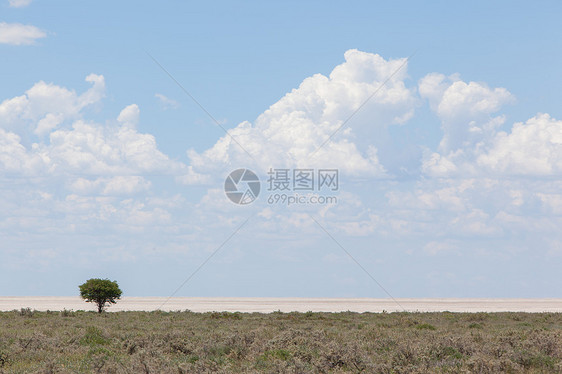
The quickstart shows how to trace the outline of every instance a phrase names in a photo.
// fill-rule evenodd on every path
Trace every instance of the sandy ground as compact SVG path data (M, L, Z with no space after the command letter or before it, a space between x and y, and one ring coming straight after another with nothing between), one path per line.
M438 311L465 312L495 312L512 311L535 312L562 312L562 299L454 299L450 298L436 299L410 299L402 298L395 301L388 299L350 298L215 298L175 297L168 300L164 297L125 297L116 304L110 307L108 311L150 311L157 310L172 311L188 309L195 312L219 311L240 312L262 312L266 313L280 310L284 312L297 311L301 312L314 311L334 312L343 311L365 312L400 311L404 310L425 312ZM0 297L0 311L7 311L28 307L39 311L78 310L96 310L92 304L83 302L79 297Z

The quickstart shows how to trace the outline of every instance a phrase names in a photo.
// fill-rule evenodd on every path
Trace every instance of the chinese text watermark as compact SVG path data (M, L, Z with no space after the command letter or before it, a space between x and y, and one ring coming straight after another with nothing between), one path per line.
M337 196L325 194L339 192L339 169L289 168L270 168L267 174L266 184L268 195L265 199L268 204L281 204L289 206L299 204L334 204L338 202ZM225 180L224 188L227 197L235 204L244 205L250 204L258 198L262 184L256 173L248 169L237 169L230 173Z

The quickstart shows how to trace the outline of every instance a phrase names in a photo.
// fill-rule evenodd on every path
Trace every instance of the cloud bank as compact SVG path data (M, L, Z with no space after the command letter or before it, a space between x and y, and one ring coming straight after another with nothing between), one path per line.
M94 256L110 249L112 259L135 260L156 249L161 253L203 253L213 249L218 233L235 229L247 213L229 203L221 189L225 174L237 167L249 167L263 174L271 167L339 168L344 182L338 204L309 209L338 238L360 241L363 253L374 253L373 242L407 256L468 258L476 253L483 258L511 258L516 253L539 254L546 257L561 256L562 184L558 179L562 172L562 121L544 113L510 122L504 110L517 100L505 87L490 87L484 82L464 82L459 75L447 76L433 72L411 79L404 59L389 59L373 54L350 49L330 74L309 76L255 119L238 124L206 151L185 150L187 157L178 160L162 151L153 135L137 130L144 119L139 105L130 102L101 122L90 119L102 109L107 88L103 75L91 74L85 78L91 86L82 93L41 80L24 92L0 102L0 173L2 193L0 197L0 230L9 248L41 251L62 237L92 240L76 256ZM318 229L303 210L281 210L259 201L251 208L256 213L251 241L285 243L282 235L307 234L283 250L282 261L300 261L303 248L316 246ZM410 135L431 126L440 128L440 138L431 146ZM404 162L396 138L411 150L411 158ZM50 257L65 256L65 249L48 252ZM416 113L427 110L431 115L420 120ZM400 179L405 168L411 171L406 180ZM162 105L171 105L162 94ZM381 83L397 72L385 85Z

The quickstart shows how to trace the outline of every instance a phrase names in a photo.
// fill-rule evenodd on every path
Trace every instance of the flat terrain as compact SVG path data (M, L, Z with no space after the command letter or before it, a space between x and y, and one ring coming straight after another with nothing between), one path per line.
M196 312L225 311L232 312L255 312L268 313L276 311L289 312L293 311L304 312L310 311L317 312L338 312L342 311L365 312L401 311L420 312L438 312L442 311L467 312L562 312L562 299L454 299L450 298L442 299L414 299L400 298L395 301L388 299L356 298L221 298L174 297L170 299L159 297L124 297L119 303L111 307L108 311L151 311L160 310L167 311L190 310ZM94 306L86 303L78 297L0 297L0 311L7 311L28 307L39 311L56 310L95 310Z
M217 312L200 313L188 312L120 312L99 314L92 312L37 312L29 309L0 313L0 373L298 373L562 373L562 313L355 313L351 312L333 313L239 313Z

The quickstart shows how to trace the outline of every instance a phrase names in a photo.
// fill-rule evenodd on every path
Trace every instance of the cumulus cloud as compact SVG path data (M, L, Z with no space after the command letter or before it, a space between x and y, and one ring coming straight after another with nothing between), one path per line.
M35 43L37 39L45 38L46 34L43 30L31 25L25 25L18 23L12 23L0 22L0 44L21 45L30 45Z
M259 116L254 123L244 122L229 131L230 136L223 136L213 147L202 153L192 151L188 153L195 172L202 173L230 168L235 165L246 165L256 163L255 167L263 171L273 167L316 167L328 165L350 175L378 177L388 174L379 159L377 144L381 139L376 135L390 126L402 124L412 116L416 100L413 89L405 87L406 67L399 70L405 59L385 60L379 55L350 50L345 53L345 62L333 69L329 76L318 74L308 78ZM351 116L360 109L353 121L353 129L347 127L314 153ZM366 100L379 88L379 92L362 107ZM385 85L381 85L392 73L396 73ZM249 159L246 151L255 159Z
M44 135L50 132L63 122L65 117L62 113L47 113L43 118L38 121L36 129L34 131L35 134L39 136Z
M0 171L11 173L20 173L23 171L31 173L39 171L44 166L44 161L41 154L32 154L28 153L27 149L22 145L20 136L14 133L6 131L0 128Z
M122 110L118 116L117 120L125 126L134 129L138 123L140 114L139 106L135 104L131 104Z
M100 102L105 95L105 81L103 76L92 74L85 78L93 86L81 94L50 83L38 82L23 95L5 100L0 104L0 141L4 146L0 152L0 169L29 175L36 174L51 174L128 175L144 173L155 173L172 174L184 168L183 164L173 161L158 149L154 135L137 133L136 126L139 120L140 110L136 104L129 105L120 112L114 125L110 123L102 125L83 119L84 109ZM24 144L22 136L29 138L30 131L39 136L39 140L29 145Z
M513 96L504 88L491 88L483 83L462 81L458 75L454 75L447 77L441 74L431 73L422 78L419 82L419 92L422 98L427 99L431 108L440 119L443 135L437 152L426 150L421 168L427 175L438 176L448 176L460 173L465 173L473 174L476 170L476 158L487 146L505 120L503 115L495 115L504 105L514 101Z
M562 175L562 121L551 118L548 114L540 114L522 123L516 123L509 132L500 132L492 139L490 148L477 157L478 165L494 173L514 175L545 176Z
M502 116L491 116L505 104L513 101L513 96L504 88L490 88L484 83L471 82L467 83L461 80L456 75L449 77L439 74L433 73L422 78L419 83L419 91L421 96L429 101L430 105L441 121L444 134L439 147L442 152L447 153L460 149L473 147L480 141L494 134L494 131L505 121Z
M113 248L123 235L150 236L156 232L180 232L171 219L171 212L186 204L182 200L159 191L154 195L153 175L168 176L173 186L174 176L186 174L187 166L171 159L159 149L154 135L139 132L136 127L140 120L140 108L135 104L130 104L101 123L91 120L92 108L100 109L105 93L105 81L102 75L91 74L85 78L91 86L82 93L52 83L38 82L21 95L6 99L0 105L0 229L3 239L3 248L23 246L17 237L26 231L25 245L42 247L59 235L103 248ZM148 246L148 240L138 240L142 246ZM55 251L60 255L62 248Z
M562 174L562 121L553 118L547 114L539 114L524 122L515 123L508 131L492 131L475 146L456 150L445 154L427 151L423 159L422 168L426 174L437 177L468 176L499 177L503 176L538 177L558 176Z
M4 100L0 105L0 127L21 133L25 133L31 128L36 135L45 135L66 120L71 120L80 118L81 111L89 106L99 103L105 94L105 78L101 75L91 74L86 77L86 81L93 86L80 95L66 88L42 81L35 84L23 95Z
M86 173L99 175L110 174L129 174L159 172L167 174L172 173L182 166L171 160L157 148L156 140L153 135L139 133L127 126L115 127L104 127L79 120L74 123L71 129L63 129L55 131L50 134L50 145L38 146L38 152L48 155L49 160L48 167L53 171L61 169L73 172Z
M440 120L443 136L437 149L426 148L420 159L422 177L411 184L389 184L379 192L386 198L378 202L377 209L370 208L364 195L348 194L335 206L321 208L320 216L330 231L350 236L430 237L422 252L431 255L462 251L450 242L450 237L505 238L514 233L529 230L525 223L538 228L544 221L529 218L528 213L542 209L550 215L557 211L557 198L552 196L552 183L537 184L502 180L501 175L508 174L514 176L551 175L560 169L560 122L545 115L539 115L506 131L498 131L506 123L501 109L515 100L507 89L490 87L484 83L462 81L459 75L428 74L418 82L419 99L424 99ZM259 116L254 123L243 122L229 132L245 149L257 158L257 167L267 170L268 166L286 167L319 165L318 160L306 159L316 146L345 120L377 86L383 76L393 70L392 64L400 61L386 61L379 56L356 51L347 51L345 61L327 76L315 75L304 80L301 84ZM363 175L365 184L371 186L375 179L395 172L384 164L379 156L381 146L372 135L378 129L390 126L401 126L419 104L415 91L405 86L403 70L378 98L364 108L364 116L336 137L322 152L321 161L328 160L349 175ZM250 166L251 161L232 139L224 135L213 147L202 153L189 150L190 168L182 182L189 184L208 183L221 167ZM288 216L265 209L260 216L264 221L260 228L267 232L285 227L306 230L307 214L295 213ZM223 197L221 191L215 191L215 209Z

